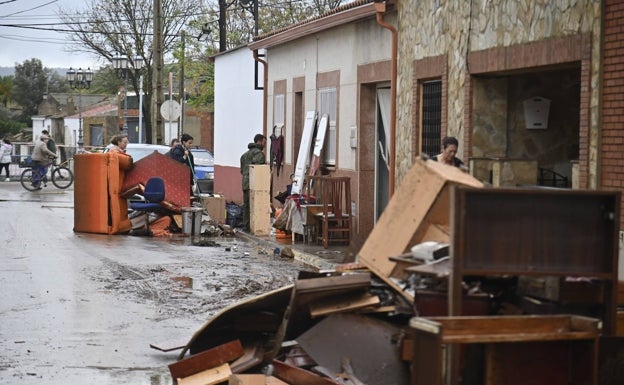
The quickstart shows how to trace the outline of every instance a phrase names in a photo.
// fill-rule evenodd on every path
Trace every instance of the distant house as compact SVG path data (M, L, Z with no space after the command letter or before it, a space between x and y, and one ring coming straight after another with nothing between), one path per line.
M254 134L263 133L263 106L262 101L263 91L255 88L255 63L251 53L247 47L239 48L224 52L214 56L215 79L214 90L214 148L215 172L214 191L225 195L228 200L242 202L241 178L239 157L247 150L247 144L253 141ZM262 65L259 70L262 75Z

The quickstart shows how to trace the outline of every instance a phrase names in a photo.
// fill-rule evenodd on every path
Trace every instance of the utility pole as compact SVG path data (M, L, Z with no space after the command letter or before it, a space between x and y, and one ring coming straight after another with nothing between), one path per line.
M225 0L218 0L219 8L219 52L223 52L227 49L226 46L226 11L228 6Z
M163 102L163 71L164 67L163 48L163 35L162 37L163 26L162 9L161 0L153 0L154 13L153 34L153 68L152 82L151 113L152 122L151 133L151 139L147 142L156 143L162 143L164 135L163 128L163 121L160 114L160 109Z
M184 127L183 125L184 121L184 105L185 97L184 86L185 80L184 82L185 73L184 69L185 63L185 44L186 36L185 31L181 31L181 49L182 51L180 63L179 86L179 95L180 111L179 132L184 132Z

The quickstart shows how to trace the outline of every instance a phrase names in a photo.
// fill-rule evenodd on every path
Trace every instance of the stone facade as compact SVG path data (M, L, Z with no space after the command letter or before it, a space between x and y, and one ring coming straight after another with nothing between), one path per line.
M442 79L446 94L443 98L442 135L451 135L460 138L459 156L465 160L473 156L519 156L524 155L545 156L552 138L532 147L535 137L529 139L517 136L536 135L527 131L509 129L519 124L517 107L509 105L509 92L515 90L519 99L523 87L513 89L513 80L497 81L494 73L530 72L532 68L545 68L571 61L576 63L580 100L578 106L578 155L582 187L595 187L597 183L597 155L599 127L600 43L602 8L600 0L512 0L436 1L398 0L399 45L398 49L396 183L398 184L411 165L413 157L419 153L418 126L418 80L426 79L419 72L424 60L434 57L444 57L444 65L435 76ZM566 155L571 162L575 156L569 145L562 144L560 152L572 152ZM509 147L509 143L518 140L527 143L526 148Z

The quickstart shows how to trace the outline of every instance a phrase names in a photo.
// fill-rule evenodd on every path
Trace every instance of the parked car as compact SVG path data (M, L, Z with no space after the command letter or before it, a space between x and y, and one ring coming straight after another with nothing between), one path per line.
M191 149L195 165L194 169L199 189L201 193L214 193L214 158L211 152L202 148L196 147Z

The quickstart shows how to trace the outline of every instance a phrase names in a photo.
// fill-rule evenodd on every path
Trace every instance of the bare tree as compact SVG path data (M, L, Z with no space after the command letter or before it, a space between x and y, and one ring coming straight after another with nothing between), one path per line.
M143 70L145 90L150 90L153 58L152 44L153 28L153 0L91 0L89 7L82 11L60 9L59 15L70 31L67 36L75 50L90 53L100 57L103 62L111 63L114 56L121 55L128 58L132 67L136 56L140 57L144 60L145 66ZM163 52L165 56L170 53L179 37L180 31L190 25L193 20L201 16L202 11L201 0L162 0L163 30ZM144 115L148 131L151 125L150 118L150 105L149 98L153 95L147 95L143 104ZM131 70L128 74L128 80L135 90L139 90L139 74Z

